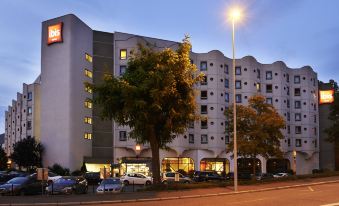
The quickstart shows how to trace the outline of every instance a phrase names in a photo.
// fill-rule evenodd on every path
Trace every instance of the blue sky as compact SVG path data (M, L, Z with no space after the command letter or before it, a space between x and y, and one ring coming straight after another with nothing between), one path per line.
M70 13L77 15L93 29L111 32L118 31L177 41L179 41L188 33L191 37L194 52L206 52L217 49L223 52L226 56L231 57L231 37L230 26L225 20L225 11L232 5L241 5L245 10L246 18L237 29L236 43L237 57L252 55L261 63L271 63L278 60L284 61L288 66L292 68L310 65L318 74L320 80L327 81L332 78L338 80L337 72L339 63L339 15L338 11L339 1L331 0L286 0L282 1L270 0L173 0L169 1L149 0L110 0L57 0L2 0L0 8L0 104L0 133L4 132L4 125L3 114L6 107L16 95L16 91L21 91L23 82L28 83L33 82L40 72L40 54L41 22L47 19Z

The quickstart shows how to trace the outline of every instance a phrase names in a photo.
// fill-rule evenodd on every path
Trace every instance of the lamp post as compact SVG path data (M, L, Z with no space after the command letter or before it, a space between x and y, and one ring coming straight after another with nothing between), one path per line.
M236 117L236 90L235 86L236 82L235 63L235 21L239 20L241 16L241 13L239 9L233 8L230 14L230 15L232 22L232 58L233 56L232 62L232 66L233 74L232 72L233 78L233 135L234 133L233 141L234 145L233 143L234 165L234 191L237 192L238 190L238 173L237 160L238 156L237 151L237 135L236 122L237 124Z

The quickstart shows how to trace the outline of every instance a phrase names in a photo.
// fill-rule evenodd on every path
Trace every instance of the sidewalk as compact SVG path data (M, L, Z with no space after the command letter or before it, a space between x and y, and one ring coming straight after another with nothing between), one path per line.
M168 199L191 198L211 196L222 195L236 195L233 191L233 187L227 187L223 188L219 187L220 188L206 188L176 191L144 192L125 193L117 194L112 194L96 195L92 194L82 195L65 195L43 196L4 196L0 197L0 205L25 205L23 204L32 205L47 205L67 205L71 203L76 205L85 204L97 204L107 203L141 201L152 201ZM335 177L317 178L289 181L279 182L250 185L240 185L238 188L238 193L257 192L271 190L285 189L293 187L303 187L314 184L327 184L339 182L339 176L333 176Z

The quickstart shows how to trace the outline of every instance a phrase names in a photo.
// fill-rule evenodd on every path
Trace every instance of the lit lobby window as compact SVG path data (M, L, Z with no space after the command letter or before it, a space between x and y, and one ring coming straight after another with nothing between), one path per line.
M86 139L91 140L92 138L92 133L84 133L84 139Z
M90 85L86 84L85 85L85 91L89 93L92 93L93 91Z
M92 63L93 60L91 55L90 55L86 53L85 54L85 58L87 61Z
M84 120L85 123L88 124L92 124L92 118L90 117L85 117Z
M85 108L90 108L91 109L93 105L92 100L90 99L86 99L84 104L85 106Z
M120 52L120 59L123 60L127 59L127 50L125 49L121 49Z
M85 76L90 77L88 78L93 78L93 75L92 71L91 71L87 69L85 69Z

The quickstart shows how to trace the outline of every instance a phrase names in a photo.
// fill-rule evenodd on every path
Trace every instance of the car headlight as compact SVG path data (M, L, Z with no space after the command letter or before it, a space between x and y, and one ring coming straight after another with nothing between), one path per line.
M99 188L101 189L97 189L97 191L103 191L103 189Z
M72 190L72 187L66 187L62 189L64 190L68 191L66 190Z

